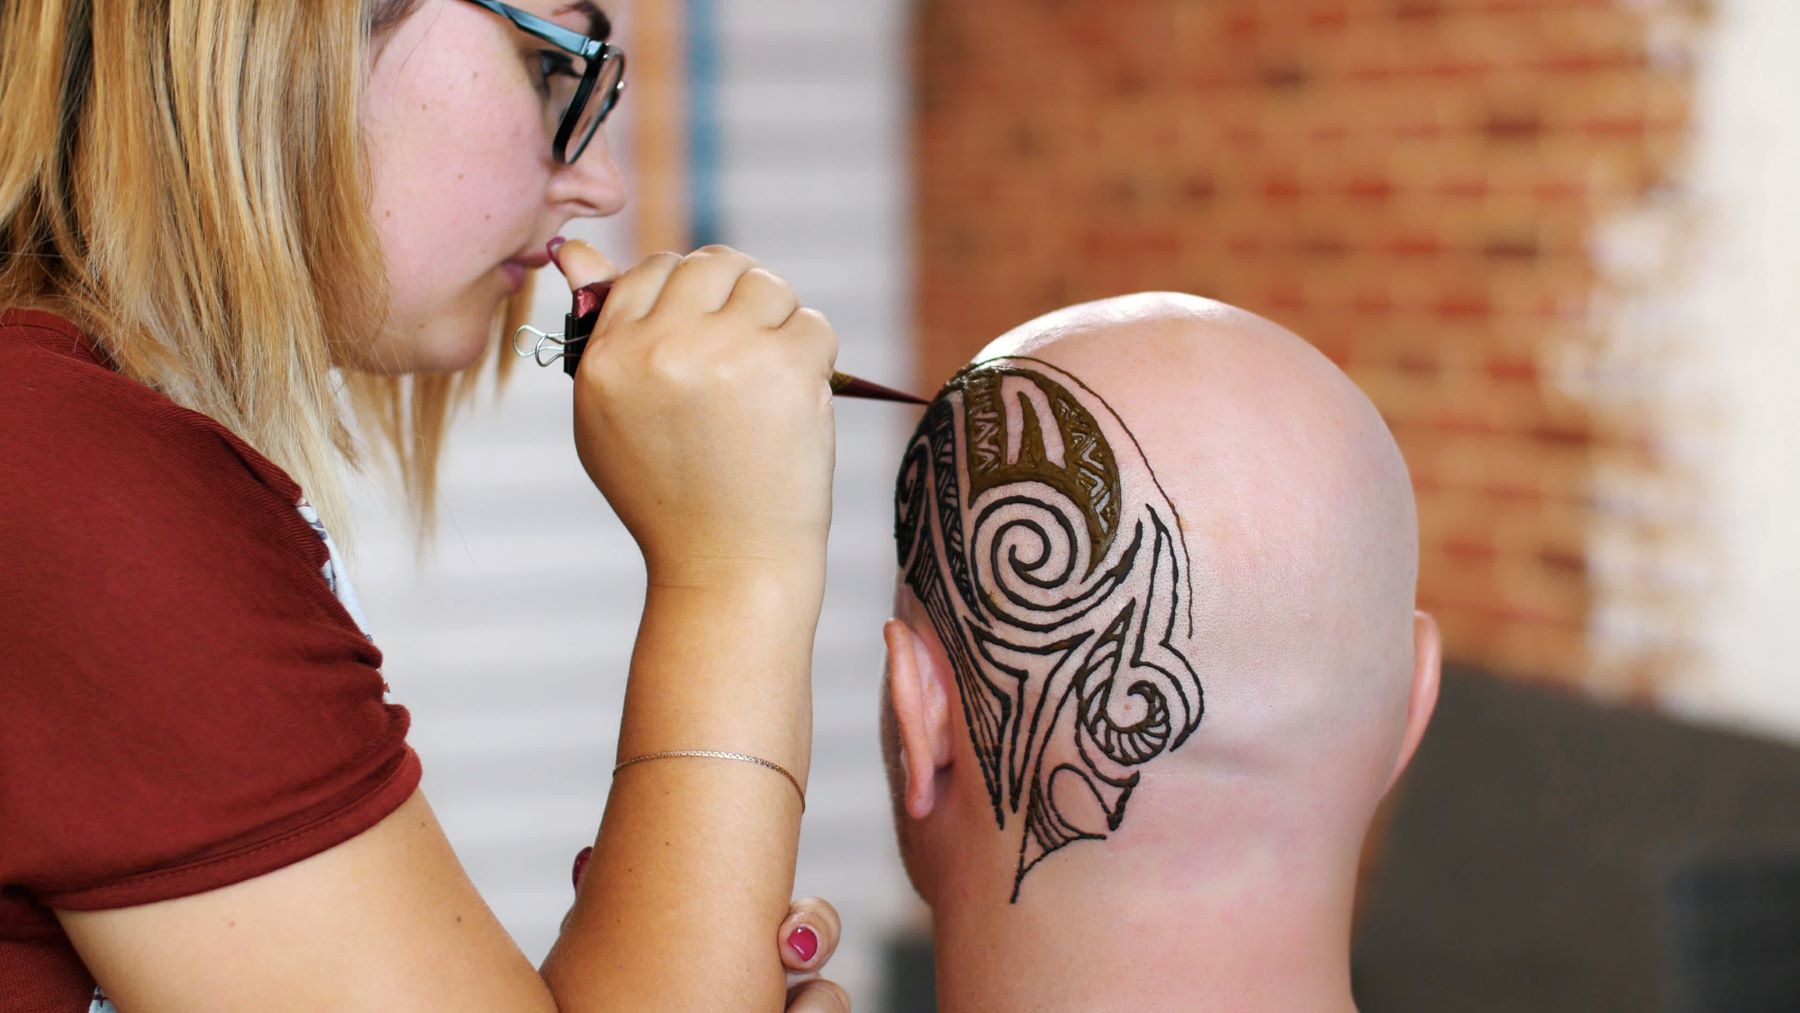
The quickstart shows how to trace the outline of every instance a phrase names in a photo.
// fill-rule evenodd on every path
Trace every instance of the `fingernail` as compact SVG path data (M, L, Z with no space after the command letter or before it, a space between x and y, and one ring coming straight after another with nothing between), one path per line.
M585 866L590 858L593 848L589 846L581 849L574 858L571 875L573 886L578 889L580 880Z
M791 932L786 943L800 958L801 962L809 962L817 953L819 944L817 935L811 927L801 926Z
M558 236L548 242L547 247L547 252L552 261L560 268L561 266L558 257L558 250L567 242L566 237Z

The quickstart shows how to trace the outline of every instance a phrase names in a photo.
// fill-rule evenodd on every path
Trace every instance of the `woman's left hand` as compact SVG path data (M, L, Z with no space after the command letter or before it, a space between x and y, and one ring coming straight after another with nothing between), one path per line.
M787 973L787 1013L850 1013L851 999L842 987L818 975L836 950L841 934L841 920L834 906L820 898L810 897L792 901L788 915L777 929L778 954ZM571 872L572 884L578 889L591 848L584 848L576 855Z
M783 922L778 932L781 959L788 973L787 1013L849 1013L851 1006L848 994L836 983L817 976L836 949L841 931L841 923L837 912L830 903L819 898L805 898L792 902L789 915Z

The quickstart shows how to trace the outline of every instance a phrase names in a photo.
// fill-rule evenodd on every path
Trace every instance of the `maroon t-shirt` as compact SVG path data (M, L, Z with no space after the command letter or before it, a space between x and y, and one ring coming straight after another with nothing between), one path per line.
M337 564L320 529L301 514L302 491L290 477L222 426L107 368L89 340L67 321L38 311L0 312L0 1013L87 1011L96 986L51 912L133 906L208 891L267 873L330 848L373 826L415 792L421 768L406 742L407 711L386 701L380 654L332 589Z

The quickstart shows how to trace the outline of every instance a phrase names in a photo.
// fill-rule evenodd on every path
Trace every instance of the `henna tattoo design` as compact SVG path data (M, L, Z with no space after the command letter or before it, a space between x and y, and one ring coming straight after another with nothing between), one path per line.
M970 734L998 827L1006 830L1008 813L1022 816L1019 859L1010 900L1016 903L1025 873L1051 853L1078 840L1101 840L1120 826L1144 764L1181 746L1202 720L1203 696L1199 677L1175 643L1179 617L1194 636L1188 557L1178 518L1130 433L1105 401L1072 376L1038 359L1013 356L969 366L950 380L929 407L903 457L896 489L896 544L903 578L924 605L949 655Z

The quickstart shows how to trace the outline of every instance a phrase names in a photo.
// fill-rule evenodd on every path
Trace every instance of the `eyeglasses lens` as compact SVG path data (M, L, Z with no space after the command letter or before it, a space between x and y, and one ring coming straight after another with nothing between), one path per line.
M617 100L624 71L624 56L615 51L603 59L592 88L586 93L582 108L574 113L574 123L568 135L567 160L573 162L586 147Z

